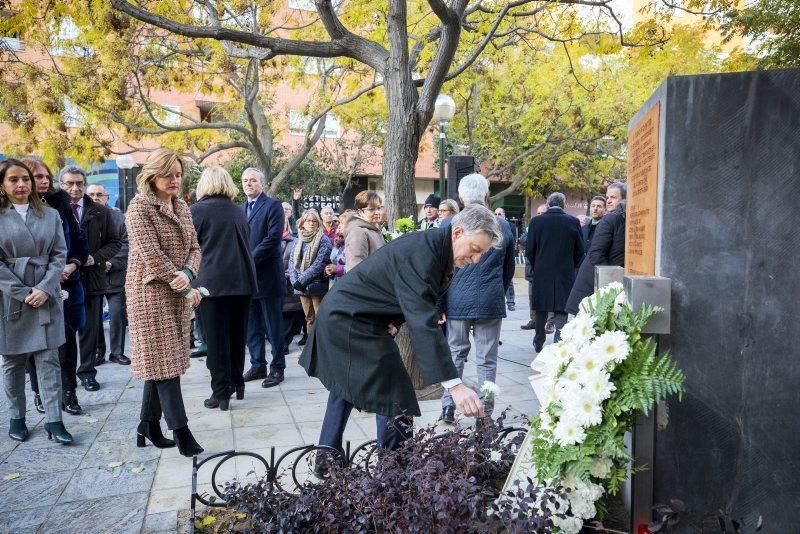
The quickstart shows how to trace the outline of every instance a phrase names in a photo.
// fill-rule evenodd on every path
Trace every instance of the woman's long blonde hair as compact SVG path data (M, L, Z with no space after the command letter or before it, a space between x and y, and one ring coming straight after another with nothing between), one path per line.
M181 172L184 173L184 164L178 154L169 149L163 148L159 148L150 154L136 178L137 187L139 194L150 196L155 196L155 192L153 183L157 177L168 175L172 167L176 161L180 164Z

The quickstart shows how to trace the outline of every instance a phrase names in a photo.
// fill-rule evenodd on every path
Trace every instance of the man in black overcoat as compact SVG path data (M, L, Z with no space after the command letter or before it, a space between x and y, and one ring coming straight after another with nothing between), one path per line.
M535 326L534 347L537 353L541 351L546 339L545 325L548 313L553 311L555 318L555 341L560 341L560 331L566 322L566 302L574 281L575 271L583 256L583 241L579 220L564 211L566 197L561 193L552 193L548 198L548 209L545 214L535 217L531 220L528 231L528 239L525 252L530 263L533 274L533 286L532 305L535 311Z
M591 245L579 269L567 302L566 311L574 315L578 313L581 300L594 292L594 273L596 265L607 265L624 266L625 250L626 206L626 184L620 183L614 183L607 187L606 204L607 214L601 219L594 234Z
M420 411L413 386L392 336L396 326L405 322L409 330L424 385L440 383L449 390L459 411L468 416L482 416L484 406L477 394L460 382L449 348L438 324L437 298L447 289L454 268L478 262L483 254L502 240L503 235L492 212L483 206L471 205L453 219L450 227L408 234L391 242L371 255L336 283L323 300L299 362L310 376L317 377L330 392L332 398L342 399L347 402L330 403L324 420L320 444L341 449L341 436L352 406L378 414L378 445L387 448L396 448L409 434L404 425L393 424L395 415L420 416ZM329 413L333 404L346 406L345 413Z

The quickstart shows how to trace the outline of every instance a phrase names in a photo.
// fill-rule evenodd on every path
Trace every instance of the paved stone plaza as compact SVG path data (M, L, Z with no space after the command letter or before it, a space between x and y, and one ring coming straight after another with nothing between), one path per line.
M79 389L78 396L85 414L77 417L64 414L65 425L75 438L74 446L57 445L47 440L41 416L34 410L29 396L27 422L32 434L24 444L13 441L6 436L8 416L4 397L0 409L3 430L0 439L0 533L41 532L77 533L136 532L175 532L178 528L178 512L189 508L191 481L191 459L179 456L177 448L158 450L150 444L144 448L136 448L135 430L139 420L142 381L131 379L128 367L107 363L97 369L101 390L91 393ZM192 432L207 452L230 450L257 452L268 459L273 445L278 455L295 446L316 443L328 394L316 379L308 378L297 362L301 348L293 344L287 359L286 380L276 388L262 389L259 382L248 383L244 401L232 400L230 411L208 410L201 403L210 395L210 378L203 358L195 360L181 382ZM497 407L511 406L513 414L532 414L537 406L529 383L532 333L518 328L528 319L527 290L525 281L516 279L517 308L503 324L497 382L503 388ZM355 446L375 437L374 415L354 412L344 437ZM218 481L264 474L245 458L237 458L220 469ZM440 414L440 401L421 402L422 416L416 420L421 425L435 422ZM210 493L210 471L204 468L197 480L200 488ZM465 370L465 382L475 387L475 364L470 360Z

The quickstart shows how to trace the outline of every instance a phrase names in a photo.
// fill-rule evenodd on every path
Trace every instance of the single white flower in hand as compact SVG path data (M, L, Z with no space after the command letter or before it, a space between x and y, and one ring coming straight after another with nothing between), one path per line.
M483 394L484 398L489 399L500 395L501 391L500 387L495 383L491 381L484 381L480 389Z
M203 287L198 287L200 288L197 288L199 293L204 297L206 297L210 296L210 293L207 288Z
M68 299L69 297L69 292L65 290L61 290L60 293L61 299L64 301Z

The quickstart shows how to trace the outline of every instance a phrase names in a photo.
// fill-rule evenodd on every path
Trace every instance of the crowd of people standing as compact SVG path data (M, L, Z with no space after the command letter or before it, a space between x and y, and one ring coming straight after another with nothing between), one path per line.
M355 197L354 208L337 216L329 205L299 212L297 191L293 203L282 203L265 193L265 175L257 168L247 168L240 179L245 201L237 204L240 189L223 167L208 167L200 177L191 207L181 197L184 169L181 157L166 148L152 151L137 177L138 192L125 213L108 206L108 194L100 184L87 185L87 173L78 166L64 166L55 178L43 161L6 159L0 163L0 286L3 316L0 325L0 353L3 357L5 391L11 407L9 436L20 441L27 439L25 373L29 373L35 409L45 414L47 434L63 444L74 441L62 422L61 410L77 416L83 412L76 393L78 382L87 391L98 391L97 367L107 361L130 366L132 376L144 381L137 444L177 448L189 457L204 451L191 432L179 382L190 363L190 335L192 315L202 335L211 382L205 408L229 410L231 399L244 399L246 382L261 380L265 389L283 383L289 342L302 331L301 345L312 330L328 290L385 244L383 199L375 191L363 191ZM535 329L534 348L541 351L548 313L554 314L556 341L567 316L590 290L593 265L621 263L624 253L624 184L612 184L604 197L592 198L589 219L582 224L564 212L564 195L553 193L524 236L531 289L531 326ZM442 420L453 423L455 404L449 391L460 383L473 338L479 381L495 381L501 321L513 307L513 283L517 238L502 209L494 212L499 241L477 260L457 269L438 303L439 319L458 377L443 383ZM319 443L340 450L342 437L353 404L331 391ZM459 202L429 195L419 230L447 229L460 210ZM462 206L487 206L489 198L489 181L478 173L462 178L458 190ZM403 433L386 436L387 419L378 413L378 434L392 447ZM104 342L103 299L109 310L109 343ZM163 417L174 439L165 438L160 424ZM482 413L491 415L492 400L485 398ZM126 327L130 338L130 356L125 355ZM245 371L245 348L250 354L250 367Z

